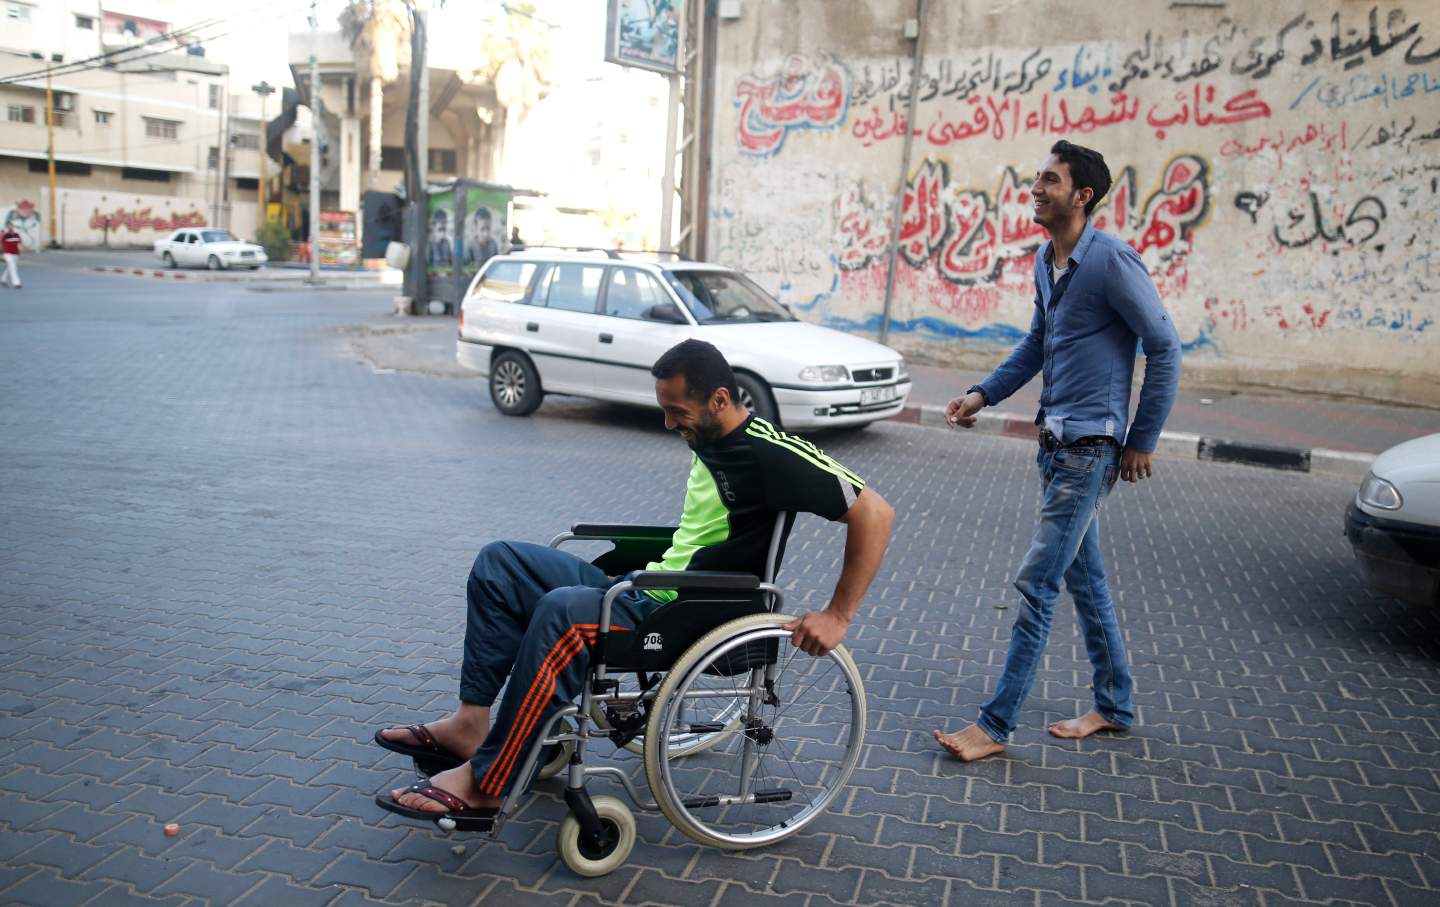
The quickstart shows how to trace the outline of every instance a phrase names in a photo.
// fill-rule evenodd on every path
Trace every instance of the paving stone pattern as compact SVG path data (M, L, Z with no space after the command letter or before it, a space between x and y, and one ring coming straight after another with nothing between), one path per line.
M476 380L377 372L354 353L343 330L389 308L378 294L256 294L229 287L152 284L34 269L23 292L0 297L0 811L0 903L44 905L676 904L711 905L1395 904L1440 903L1440 619L1370 594L1359 581L1339 527L1350 483L1215 464L1162 463L1155 483L1119 489L1102 509L1108 559L1135 670L1140 724L1130 736L1053 742L1043 725L1087 708L1088 663L1065 603L1021 729L1005 756L967 767L938 752L928 733L968 722L998 676L1018 598L1008 585L1033 527L1037 487L1029 444L892 424L817 439L883 491L900 512L891 553L849 641L867 683L871 723L852 787L810 831L769 849L733 854L695 847L657 815L639 815L640 840L627 866L602 880L577 878L555 857L554 832L564 807L546 786L493 841L439 833L380 813L370 796L409 778L409 765L369 742L377 725L440 715L453 703L463 622L463 581L477 547L494 538L545 539L578 518L667 522L677 517L689 451L649 413L554 397L531 419L499 417ZM842 533L810 516L798 523L783 579L795 608L822 606L839 570Z

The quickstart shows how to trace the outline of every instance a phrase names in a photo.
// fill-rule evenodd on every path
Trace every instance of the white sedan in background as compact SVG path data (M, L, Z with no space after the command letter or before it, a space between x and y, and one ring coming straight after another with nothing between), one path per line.
M240 240L226 230L202 228L184 228L175 230L168 238L154 241L154 253L168 268L183 267L208 267L211 271L239 267L257 269L269 261L262 246Z
M691 337L714 343L734 367L740 403L761 417L786 429L856 427L900 413L912 386L903 358L896 350L864 338L801 321L740 272L712 264L689 261L659 261L584 254L532 250L492 257L472 283L461 305L457 357L459 363L488 377L492 401L503 414L522 416L534 411L548 392L657 407L651 364L672 345Z
M1432 434L1394 446L1377 457L1346 513L1346 533L1368 583L1376 589L1413 604L1440 606L1440 434Z

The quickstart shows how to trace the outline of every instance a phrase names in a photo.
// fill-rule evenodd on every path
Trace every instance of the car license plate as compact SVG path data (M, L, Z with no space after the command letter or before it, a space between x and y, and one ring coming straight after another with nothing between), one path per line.
M896 387L891 386L875 388L862 389L860 395L860 405L863 406L893 401L896 397Z

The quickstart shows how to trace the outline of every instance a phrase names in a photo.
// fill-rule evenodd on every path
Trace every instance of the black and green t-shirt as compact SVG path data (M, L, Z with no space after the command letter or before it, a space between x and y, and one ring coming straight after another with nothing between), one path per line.
M862 479L807 440L778 430L767 421L751 415L741 426L708 447L694 452L681 521L662 560L648 564L646 570L669 571L698 570L740 571L763 576L777 512L810 512L834 521L847 513L864 487ZM650 591L651 596L664 602L674 599L674 591Z

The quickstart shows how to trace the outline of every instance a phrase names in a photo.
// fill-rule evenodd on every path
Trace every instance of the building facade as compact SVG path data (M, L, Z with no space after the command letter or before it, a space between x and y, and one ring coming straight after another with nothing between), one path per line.
M1028 186L1054 140L1065 138L1103 152L1116 181L1092 223L1131 242L1148 266L1184 340L1186 380L1231 389L1260 385L1440 405L1440 360L1433 355L1440 319L1440 20L1435 3L1278 2L1269 4L1137 2L1120 15L1055 0L1020 5L964 0L871 0L847 5L808 0L750 0L725 6L714 33L716 110L709 195L709 258L746 268L807 319L859 332L886 331L892 345L934 363L989 367L1028 330L1033 312L1033 258L1046 237L1030 217Z

